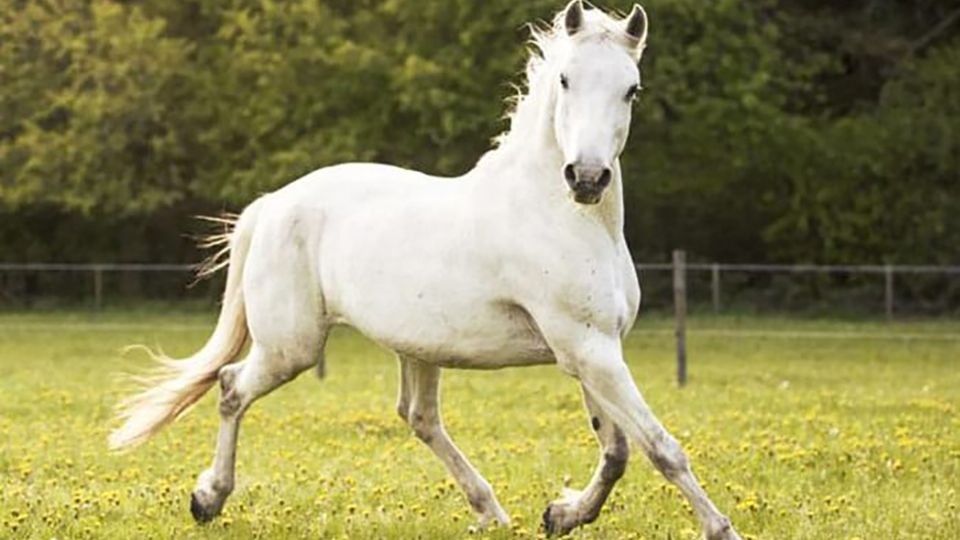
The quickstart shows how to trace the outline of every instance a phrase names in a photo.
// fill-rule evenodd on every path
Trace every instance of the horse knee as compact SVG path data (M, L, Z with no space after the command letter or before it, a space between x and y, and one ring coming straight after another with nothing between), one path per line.
M647 453L650 460L657 469L670 481L674 481L683 475L689 473L690 467L688 458L682 450L678 442L669 435L667 435L662 439L657 441Z
M417 438L429 445L432 441L435 435L438 424L436 418L431 415L426 415L417 411L413 411L408 418L408 422Z

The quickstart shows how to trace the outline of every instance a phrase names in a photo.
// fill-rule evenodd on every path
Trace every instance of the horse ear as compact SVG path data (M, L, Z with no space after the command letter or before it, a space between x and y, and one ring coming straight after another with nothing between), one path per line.
M573 0L566 6L564 17L565 27L568 35L573 35L583 28L584 17L582 0Z
M626 21L625 32L630 38L634 40L638 49L642 49L645 45L648 28L648 20L645 10L639 4L635 4L631 13Z

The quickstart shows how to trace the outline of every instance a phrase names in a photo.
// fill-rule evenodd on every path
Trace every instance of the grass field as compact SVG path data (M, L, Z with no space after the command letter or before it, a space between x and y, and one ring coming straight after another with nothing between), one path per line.
M124 389L112 374L141 366L143 358L120 358L118 348L131 343L161 344L168 353L187 354L205 340L214 314L100 313L0 314L0 538L465 538L473 516L438 461L409 432L394 413L396 366L391 356L348 330L337 333L328 348L328 377L321 382L310 372L256 404L247 417L240 437L237 488L222 518L204 527L193 524L186 506L196 475L208 465L216 432L215 392L211 392L191 414L139 450L118 456L105 451L112 407ZM626 357L650 404L685 447L708 491L746 537L758 539L958 539L960 530L960 322L875 323L697 316L691 322L689 387L675 388L669 319L642 318L627 345ZM541 512L566 483L579 489L589 478L598 456L575 383L550 366L495 372L446 372L443 411L451 435L492 483L515 524L510 528L483 532L480 538L538 537ZM697 524L676 490L662 479L637 454L597 522L573 533L574 538L698 539Z

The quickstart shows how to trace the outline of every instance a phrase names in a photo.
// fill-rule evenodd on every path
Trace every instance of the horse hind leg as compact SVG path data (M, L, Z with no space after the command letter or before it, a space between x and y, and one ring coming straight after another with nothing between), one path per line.
M408 358L400 358L401 374L401 388L398 401L398 411L411 427L418 438L431 449L443 463L465 493L472 508L479 518L478 526L484 527L492 523L509 524L509 517L498 502L490 485L470 463L449 437L443 426L439 410L439 390L440 368L434 365L424 363Z
M309 354L285 354L281 351L271 351L255 343L243 362L222 368L219 374L221 392L219 404L220 423L213 465L199 475L196 487L191 496L190 511L197 522L204 523L219 515L228 497L234 489L236 450L239 427L243 415L253 402L292 379L316 363L316 356Z
M299 213L288 208L265 206L272 211L263 213L252 241L244 272L243 292L248 326L253 345L245 361L222 369L219 374L221 387L220 410L221 420L213 465L201 474L191 500L191 512L198 521L206 521L219 514L227 498L233 489L237 436L242 416L254 401L294 378L306 369L323 364L322 354L329 326L323 318L323 300L318 294L308 244L311 215Z

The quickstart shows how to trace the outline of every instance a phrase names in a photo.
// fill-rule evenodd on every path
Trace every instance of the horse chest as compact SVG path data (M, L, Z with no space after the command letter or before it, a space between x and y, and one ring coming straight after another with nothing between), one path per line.
M629 252L622 238L611 238L607 231L591 222L564 223L560 220L552 219L530 230L531 237L521 241L532 248L526 250L515 272L516 282L513 287L523 305L537 306L552 317L613 333L622 333L632 325L638 309L640 296L638 280Z
M588 327L595 327L600 330L620 333L626 325L631 325L637 309L637 302L632 299L631 288L622 275L620 265L613 261L592 261L579 265L573 265L562 270L563 277L554 281L544 292L544 303L551 308L556 317L561 317Z

